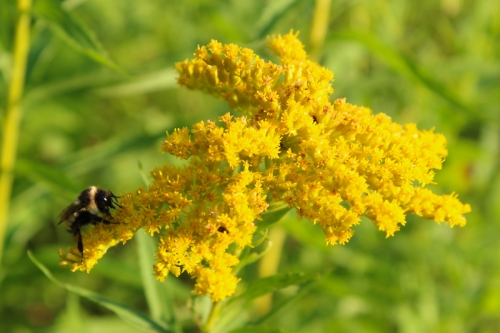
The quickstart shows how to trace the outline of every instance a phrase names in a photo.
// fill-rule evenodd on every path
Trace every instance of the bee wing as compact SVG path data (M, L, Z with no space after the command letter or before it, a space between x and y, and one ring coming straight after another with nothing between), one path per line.
M74 203L73 203L63 210L59 216L59 222L56 224L58 225L65 221L76 212L80 210L82 208L81 205Z

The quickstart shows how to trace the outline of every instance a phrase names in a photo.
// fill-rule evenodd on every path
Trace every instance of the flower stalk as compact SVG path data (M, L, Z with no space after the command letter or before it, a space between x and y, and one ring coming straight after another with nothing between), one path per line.
M220 302L214 302L213 304L206 322L202 329L202 333L206 333L210 332L214 325L217 321L219 317L221 304Z
M328 31L328 27L330 14L331 0L315 0L315 5L310 34L310 57L312 60L319 61L320 55L325 38Z
M2 260L9 213L10 200L14 176L13 175L18 144L20 125L22 110L21 102L23 93L30 42L30 20L31 0L18 0L18 17L16 25L13 54L13 69L9 89L3 127L3 134L1 146L0 166L0 262Z
M284 228L275 225L270 231L268 236L271 243L271 249L259 260L258 267L258 275L260 278L272 276L277 274L279 265L286 236ZM272 298L273 294L269 293L260 297L255 300L255 307L260 315L265 315L272 309Z

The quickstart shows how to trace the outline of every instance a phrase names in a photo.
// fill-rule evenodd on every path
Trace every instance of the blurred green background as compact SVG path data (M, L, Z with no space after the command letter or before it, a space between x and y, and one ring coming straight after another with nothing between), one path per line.
M191 57L197 46L207 44L211 39L253 48L265 59L272 57L266 49L266 35L297 31L309 51L315 1L304 0L252 1L67 0L35 0L17 165L0 279L0 332L137 332L101 306L71 294L48 280L26 255L28 249L62 281L85 287L113 300L147 313L135 241L112 248L91 273L72 273L58 267L57 248L73 245L73 239L61 226L56 228L58 214L86 187L93 184L122 194L142 186L149 170L164 163L180 163L158 151L166 132L203 120L214 119L230 110L226 104L203 94L175 86L174 63ZM407 225L390 239L367 221L356 227L356 234L346 246L326 246L321 229L290 216L278 226L287 230L279 272L330 272L304 294L267 320L273 326L296 332L500 332L500 24L500 1L402 0L331 1L328 29L323 45L314 45L318 62L335 72L334 96L388 114L398 123L416 122L421 130L434 128L448 138L449 155L441 171L437 171L436 193L458 192L462 201L472 204L466 228L454 228L410 217ZM12 67L12 52L16 10L15 0L0 0L0 107L3 115ZM185 322L186 332L195 332L186 303L191 289L189 278L178 280L170 277L164 287L174 300L177 316ZM275 293L274 302L286 301L297 289L287 288ZM255 277L255 265L243 271L244 282ZM68 16L57 16L59 5Z

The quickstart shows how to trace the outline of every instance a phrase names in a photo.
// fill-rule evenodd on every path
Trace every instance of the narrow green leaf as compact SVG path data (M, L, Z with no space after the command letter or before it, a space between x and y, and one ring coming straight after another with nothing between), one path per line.
M261 278L256 280L252 281L244 292L230 300L227 304L229 304L233 301L241 299L252 300L258 297L275 291L289 286L295 285L302 284L306 282L318 279L318 274L314 273L288 273L284 274L278 274L273 276Z
M49 270L40 262L36 259L30 251L28 251L28 255L31 260L52 282L73 293L97 303L113 312L124 321L139 329L150 332L172 333L172 331L164 328L159 324L144 314L125 305L112 301L93 292L83 288L64 283L55 278Z
M281 19L297 5L301 0L281 0L277 1L272 1L268 2L262 13L256 25L257 32L258 30L257 38L263 38L269 34L275 24Z
M254 234L253 237L252 242L252 246L255 248L259 246L265 242L263 241L269 240L268 236L269 230L267 228L263 230Z
M121 284L127 288L131 287L140 290L143 288L142 278L137 274L137 266L134 262L130 262L119 261L114 258L107 256L105 256L99 260L99 265L96 265L92 270L93 275L107 278ZM52 257L57 250L58 246L50 252ZM119 270L120 274L115 273Z
M137 241L137 245L140 268L145 294L151 316L155 321L167 323L169 327L175 327L175 316L173 302L172 298L167 294L165 286L157 280L152 273L155 246L154 243L153 238L146 234L142 228L136 232L134 239Z
M96 72L92 72L87 74L79 74L75 76L71 76L49 82L44 81L39 85L33 87L29 87L24 97L23 105L28 109L32 106L45 100L53 99L54 97L66 94L83 91L87 89L96 89L100 87L114 83L118 80L118 75L114 72L107 72L100 71Z
M77 333L84 333L83 327L85 327L85 321L84 314L81 308L81 304L79 296L73 293L67 293L66 302L66 312L63 316L65 323L62 327L69 331Z
M155 146L158 140L165 137L165 131L162 131L155 134L139 134L115 136L108 140L97 145L77 151L73 154L67 154L61 161L61 168L67 171L70 170L72 174L81 174L100 167L109 163L110 158L124 152L128 152L134 149L138 149L146 147L150 148Z
M64 9L61 2L56 0L40 0L35 3L34 10L34 14L48 23L52 31L66 42L72 47L79 52L98 62L107 66L123 74L127 74L123 70L110 59L97 39L94 33L73 15Z
M244 326L248 323L250 314L248 311L247 305L243 302L237 302L239 303L234 303L229 307L224 307L223 311L219 312L219 316L217 320L213 326L210 330L210 333L227 333L233 329Z
M15 7L15 3L12 1L4 0L0 0L0 52L3 49L7 50L12 48L12 41L14 37L13 28L15 26L14 21L15 23L15 15L11 14L15 12L16 8Z
M242 293L239 297L249 300L251 300L271 292L293 285L301 284L308 281L313 280L318 278L318 275L314 273L304 273L293 273L279 274L272 276L258 279L251 282L246 291Z
M64 176L64 172L55 167L48 167L45 165L37 163L33 161L23 159L19 159L16 163L16 174L22 175L36 183L41 184L56 193L59 193L68 199L73 200L75 196L75 193L79 193L82 189L79 185L75 183L68 178Z
M364 46L399 73L419 83L454 106L463 111L472 119L484 118L485 116L469 105L443 84L419 67L416 62L412 60L408 57L403 55L394 48L380 41L375 35L368 33L362 33L351 31L344 31L330 35L328 41L343 39L346 40L352 40L358 42Z
M284 223L283 226L291 236L297 239L301 243L310 245L322 251L328 251L328 248L324 239L324 234L321 228L319 228L308 221L294 221L294 223Z
M143 283L145 294L151 316L154 320L158 320L162 319L162 312L160 291L153 276L151 271L153 266L152 258L154 253L150 239L144 234L144 230L141 229L136 233L135 238L137 245L138 255L139 259L140 271Z
M257 232L267 228L273 224L277 223L283 219L291 210L291 209L286 203L282 202L271 204L267 211L262 215L262 220L257 223Z
M304 296L310 292L310 290L317 286L317 285L321 279L314 279L316 280L311 280L303 284L295 295L287 299L281 303L277 305L273 306L272 310L265 316L253 323L256 325L262 325L267 323L272 324L272 319L281 316L286 316L286 312L292 307Z
M130 96L148 93L167 89L177 87L176 77L178 74L174 69L166 69L152 73L140 75L128 80L125 82L97 89L97 93L104 96Z
M265 238L265 239L259 247L255 250L250 250L249 248L245 249L246 251L241 255L239 264L233 270L234 274L236 274L244 267L256 261L266 254L268 252L272 245L271 241L267 238Z

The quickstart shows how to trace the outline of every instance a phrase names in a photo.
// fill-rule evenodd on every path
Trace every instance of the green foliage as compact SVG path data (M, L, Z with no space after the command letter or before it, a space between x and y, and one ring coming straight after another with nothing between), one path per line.
M239 295L233 298L227 302L226 306L230 306L232 302L237 301L242 299L248 301L252 300L256 298L283 288L304 283L315 279L316 278L315 274L309 273L310 274L298 273L290 273L286 274L279 274L268 277L263 278L254 280L247 286L246 290Z
M136 328L121 324L117 316L157 332L198 332L198 324L206 321L212 306L205 298L192 296L190 279L169 277L165 283L156 282L151 274L154 248L150 238L136 235L134 243L113 248L91 273L71 273L58 267L57 248L72 245L74 241L64 228L55 226L59 212L84 188L94 184L121 194L144 185L141 173L164 163L183 163L157 152L166 131L223 115L229 109L223 102L176 86L173 64L191 56L198 44L206 44L211 39L251 46L265 58L271 56L264 48L265 35L301 30L300 38L308 45L314 2L305 0L259 1L77 1L38 0L34 2L31 45L23 104L24 110L9 221L0 278L0 332L64 332L80 330L135 332ZM321 230L280 206L263 218L266 226L273 227L276 222L288 231L277 276L258 278L255 261L270 248L264 229L258 232L263 244L244 254L240 272L242 279L240 294L220 308L220 317L210 332L496 332L500 324L500 264L498 260L500 229L500 49L500 3L484 1L432 0L417 1L401 0L332 1L328 31L319 62L335 72L335 96L389 115L399 123L413 122L423 129L435 128L449 139L449 155L442 170L437 172L438 193L458 192L462 200L473 205L466 228L453 228L414 218L389 240L366 221L358 226L352 241L343 246L326 247ZM4 117L7 87L11 79L16 7L14 1L0 0L0 120ZM257 314L253 298L272 291L273 308L266 314ZM68 296L68 291L81 297Z
M62 283L52 275L48 269L42 264L28 251L28 256L33 262L51 281L60 286L75 294L88 299L110 310L126 322L143 331L167 333L172 331L166 329L149 317L133 309L105 298L100 295L86 289L69 284Z
M123 72L120 68L110 60L103 48L97 40L93 32L63 7L64 4L56 0L40 0L35 3L33 14L49 25L54 34L58 35L61 39L68 43L71 47L94 60L110 67L118 71Z

